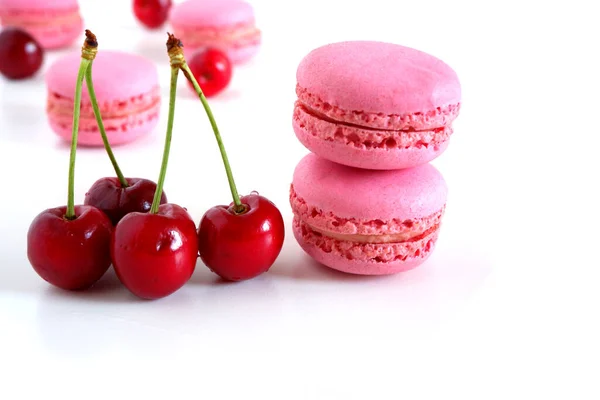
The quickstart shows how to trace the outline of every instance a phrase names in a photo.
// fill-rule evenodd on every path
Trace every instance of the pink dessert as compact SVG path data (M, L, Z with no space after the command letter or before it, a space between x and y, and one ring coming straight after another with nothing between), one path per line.
M412 167L429 162L439 156L447 147L452 131L452 121L458 116L461 103L461 87L456 73L444 62L426 53L410 48L394 44L368 41L334 43L318 48L309 53L298 66L296 92L298 97L293 114L293 127L297 137L309 150L332 161L359 168L386 170Z
M29 0L0 0L0 21L3 26L19 27L27 31L46 49L54 49L70 46L83 32L83 23L77 0L55 0L51 1Z
M99 51L92 65L94 87L105 129L111 145L125 144L151 132L157 125L160 114L161 97L157 69L152 62L140 56L124 52L103 50ZM72 133L73 105L76 79L81 59L80 51L62 57L53 63L46 74L47 94L47 114L51 128L63 139L70 142ZM102 140L91 104L85 81L82 90L82 101L78 145L103 146Z
M256 27L253 7L247 2L240 0L188 0L175 6L170 16L170 20L176 35L184 45L184 51L187 58L191 57L192 53L199 48L212 47L220 49L227 53L233 63L242 63L250 59L258 52L261 42L261 31Z
M337 164L310 153L300 161L295 170L290 191L290 202L294 214L293 227L295 238L306 253L319 262L331 268L348 273L366 275L382 275L396 273L414 268L420 265L431 255L437 240L446 203L447 187L442 175L430 164L399 170L380 171L361 169Z

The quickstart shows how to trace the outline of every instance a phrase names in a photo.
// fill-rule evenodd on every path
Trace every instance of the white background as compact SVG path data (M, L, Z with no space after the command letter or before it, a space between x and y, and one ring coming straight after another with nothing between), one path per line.
M155 302L139 301L121 287L112 272L88 293L67 293L50 287L36 275L26 260L26 231L31 221L42 209L66 203L68 150L49 129L45 115L44 71L63 51L48 53L43 69L34 79L17 83L0 80L0 399L59 394L61 398L346 399L454 398L482 399L599 398L600 314L598 179L599 103L598 21L589 1L552 2L516 1L311 1L293 2L253 1L265 42L257 59L237 70L228 92L210 101L225 140L240 193L257 190L280 206L288 228L283 252L270 272L252 281L224 285L199 262L192 280L176 294ZM307 51L329 42L353 39L383 40L419 48L443 59L457 71L463 87L463 105L449 149L435 162L451 188L447 212L436 252L425 265L411 272L389 277L361 278L328 271L306 258L292 237L287 192L295 164L308 152L297 142L291 128L296 66ZM215 141L200 104L181 80L166 191L171 201L187 207L197 222L209 207L231 201ZM160 127L148 139L114 150L126 175L157 179L166 121L169 68L164 45L167 29L149 34L134 21L128 1L81 2L87 26L98 35L100 50L121 49L146 55L158 64L165 101ZM75 189L78 202L95 179L114 174L102 149L79 151Z

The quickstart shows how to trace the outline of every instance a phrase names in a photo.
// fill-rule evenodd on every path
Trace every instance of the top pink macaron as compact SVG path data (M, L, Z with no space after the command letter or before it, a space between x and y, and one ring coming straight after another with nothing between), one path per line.
M298 98L294 112L294 129L299 139L308 149L330 160L351 166L369 169L401 169L426 163L437 157L446 149L452 130L452 121L458 116L461 103L461 87L457 75L453 69L441 60L425 52L396 44L371 41L350 41L329 44L311 51L298 65L296 91Z
M66 47L72 44L83 32L83 23L78 2L77 0L55 0L51 1L31 0L0 0L0 20L3 26L12 26L27 30L45 49L53 49Z
M200 48L213 47L225 51L233 63L241 63L247 61L257 53L261 42L261 32L256 26L254 8L248 3L241 0L188 0L175 5L170 15L170 21L176 36L182 41L187 58L192 52Z
M160 115L161 100L158 73L154 63L148 59L136 54L111 50L101 50L97 55L91 66L93 83L103 122L110 143L114 145L129 143L142 136L151 132L157 125ZM71 141L74 95L78 71L81 60L81 52L77 51L58 58L49 68L46 74L47 96L47 112L50 125L56 134L67 141ZM97 124L86 83L84 82L82 89L78 144L89 146L103 146L102 140Z

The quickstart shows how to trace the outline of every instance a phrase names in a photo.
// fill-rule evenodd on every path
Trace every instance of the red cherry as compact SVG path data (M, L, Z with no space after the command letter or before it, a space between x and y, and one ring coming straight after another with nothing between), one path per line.
M28 33L22 29L14 28L6 28L0 34L0 73L9 79L15 80L28 78L34 75L41 67L44 57L44 51L37 41Z
M111 222L103 212L91 206L77 205L75 209L75 219L69 219L65 217L67 207L58 207L45 210L35 218L30 226L27 236L27 255L32 266L39 276L54 286L67 290L78 290L90 287L102 277L112 263L108 251L113 228Z
M201 220L198 230L198 239L200 256L207 267L226 280L235 281L250 279L267 271L276 260L282 248L284 240L284 223L281 213L273 203L264 197L255 194L251 194L240 198L246 209L245 213L235 213L233 204L228 207L224 206L216 206L207 211Z
M105 177L96 181L85 195L84 204L93 206L103 211L115 225L127 214L133 212L140 212L145 213L150 210L156 189L156 183L148 179L134 178L125 178L129 186L123 187L117 177ZM162 192L160 204L167 203L166 193Z
M193 54L188 63L190 68L205 96L211 97L223 91L229 84L232 78L232 64L227 54L218 49L208 48L199 51ZM189 82L190 85L194 91L193 84Z
M150 29L156 29L161 27L167 21L172 4L172 0L133 0L133 11L136 18L145 26Z
M195 269L198 253L195 224L185 209L175 204L164 204L159 206L158 213L142 213L134 212L128 214L116 225L110 248L114 268L119 279L133 294L144 299L156 299L168 296L182 287L190 278Z

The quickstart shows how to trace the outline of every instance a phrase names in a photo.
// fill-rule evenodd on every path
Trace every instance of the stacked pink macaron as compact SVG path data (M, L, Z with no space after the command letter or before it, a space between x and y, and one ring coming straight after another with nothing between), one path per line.
M446 204L447 186L440 172L429 163L445 151L452 133L452 123L459 114L461 102L461 87L455 71L436 57L418 50L394 44L370 41L354 41L330 44L313 50L301 62L297 71L296 102L293 115L294 132L302 144L312 152L300 161L295 170L290 191L290 201L294 216L294 235L304 251L319 262L331 268L350 273L368 275L384 275L412 269L422 264L431 254L436 244Z

